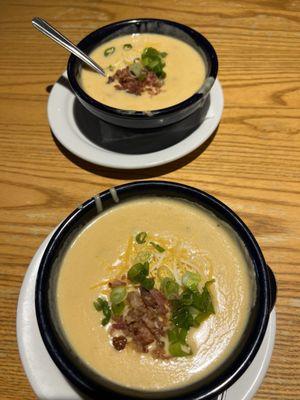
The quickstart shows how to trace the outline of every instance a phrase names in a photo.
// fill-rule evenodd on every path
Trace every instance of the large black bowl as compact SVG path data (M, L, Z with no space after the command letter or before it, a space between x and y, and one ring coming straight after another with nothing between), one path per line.
M216 53L213 47L207 39L198 32L187 26L172 21L157 19L133 19L118 22L102 27L86 36L77 46L82 50L87 53L91 52L97 46L117 37L129 34L138 33L155 33L162 34L174 37L186 42L198 51L202 56L206 65L206 78L203 84L196 93L187 99L175 105L159 110L154 110L149 113L134 111L123 110L111 107L97 101L88 95L81 87L78 79L82 64L74 55L70 56L67 69L69 82L75 94L84 107L101 119L105 120L106 122L128 128L141 129L150 129L157 128L172 124L182 120L195 113L200 112L209 94L211 88L217 76L218 68L218 62Z
M54 362L70 382L78 389L92 398L117 398L121 400L139 398L163 399L167 398L192 400L213 399L236 381L248 367L259 349L265 334L270 314L275 303L276 297L276 283L273 273L266 264L260 249L252 234L247 227L234 212L221 202L207 193L182 184L160 181L144 181L126 184L116 187L114 193L108 190L88 200L70 214L62 223L51 238L42 258L37 277L35 297L36 312L38 323L43 340L48 351ZM245 246L249 257L249 268L253 268L256 280L255 304L252 310L247 328L237 348L224 364L205 379L179 389L155 392L139 391L122 387L99 376L80 360L70 347L62 331L58 320L56 308L56 279L60 266L60 260L66 248L79 231L103 210L116 206L116 194L119 202L147 196L173 197L190 201L211 211L219 218L231 226Z

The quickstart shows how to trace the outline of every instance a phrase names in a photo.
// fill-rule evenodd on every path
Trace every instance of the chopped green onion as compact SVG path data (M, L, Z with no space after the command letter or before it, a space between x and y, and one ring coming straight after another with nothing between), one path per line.
M145 232L141 232L137 234L135 239L138 244L144 244L146 241L147 233Z
M154 48L150 47L146 47L143 51L141 58L141 60L144 66L149 70L154 72L158 78L162 79L165 78L166 74L163 70L165 63L164 58L168 55L164 52L160 52Z
M103 307L104 303L105 305L106 300L102 298L100 298L100 297L96 299L93 303L95 308L98 312L101 311L102 311Z
M114 66L110 64L108 67L108 70L112 72L114 71Z
M170 343L172 343L178 341L178 328L176 327L172 329L167 332L168 336L168 339Z
M119 286L113 288L110 295L110 300L112 304L118 304L124 301L127 295L127 291L125 286Z
M141 286L146 289L149 290L153 289L155 282L154 278L144 278L141 282Z
M106 300L102 298L97 298L96 302L95 300L94 303L94 307L95 307L97 311L102 311L104 315L104 317L102 320L102 325L104 326L110 321L111 315L111 310Z
M171 355L178 357L190 355L192 354L191 350L186 341L188 330L187 328L180 328L176 326L174 327L168 331L169 347L169 351Z
M192 291L197 291L198 285L201 279L200 275L194 272L188 271L183 275L182 280L182 284L186 287Z
M193 292L191 290L187 289L183 291L180 296L180 300L181 304L186 305L192 305L193 301Z
M132 282L135 283L139 283L143 281L147 276L149 273L149 263L147 262L143 263L138 263L132 266L129 270L127 274L128 279Z
M186 344L186 339L188 332L188 330L183 328L182 327L179 331L178 337L178 341L183 344Z
M157 251L161 253L165 251L165 249L158 244L151 241L150 243Z
M194 320L192 315L190 312L189 308L185 306L183 306L173 311L171 319L174 324L175 325L179 327L184 328L188 330L193 324Z
M105 57L109 57L108 56L113 54L115 51L115 47L110 47L106 49L105 48L104 55Z
M179 286L175 280L167 277L162 280L160 289L167 299L172 300L170 299L175 299L178 295L179 290Z
M192 354L191 350L188 345L184 345L179 342L174 342L169 344L169 351L172 356L176 357L180 357L187 356Z
M194 320L194 323L196 319L199 315L199 310L192 306L190 306L189 309L189 311L192 316Z
M112 311L114 315L118 317L118 316L122 315L123 312L125 307L125 302L123 302L116 304L112 304Z
M160 56L164 58L166 57L168 53L166 52L160 52Z
M199 327L203 321L204 322L211 314L211 312L200 312L195 316L193 324L194 327Z
M111 315L111 310L107 302L106 301L106 305L103 307L103 311L104 317L101 322L103 326L108 325L106 324L110 321Z
M202 293L196 292L193 293L193 301L192 305L202 313L208 313L209 315L215 313L214 308L210 294L208 288L210 284L214 282L215 281L210 281L206 282L203 288Z
M182 344L186 344L186 339L188 332L188 330L183 328L179 328L175 326L174 328L168 331L168 338L170 343L177 342L181 343Z
M135 64L135 62L133 63L129 66L129 71L137 77L139 76L142 70L142 66L141 64L136 62Z
M133 46L131 44L127 43L123 45L123 48L124 50L128 50L132 49Z
M132 64L129 65L129 70L138 80L143 81L147 76L147 71L140 61L138 60L141 60L139 58L135 58Z

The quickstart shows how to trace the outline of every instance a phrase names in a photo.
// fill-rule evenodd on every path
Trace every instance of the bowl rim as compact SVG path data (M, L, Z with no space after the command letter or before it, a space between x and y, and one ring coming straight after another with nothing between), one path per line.
M259 349L265 334L271 310L271 290L268 271L262 252L252 233L242 220L225 204L213 196L201 190L183 184L166 181L154 181L137 181L124 184L115 187L118 197L125 196L124 201L130 198L138 196L138 192L144 189L151 190L153 196L160 196L169 197L167 193L173 190L178 191L178 198L184 198L186 191L202 200L198 204L206 207L203 203L209 204L209 209L224 213L226 221L230 220L230 225L238 235L246 247L254 266L256 282L259 276L259 283L262 288L259 299L261 303L261 308L256 321L256 334L247 339L248 348L226 369L226 373L217 379L205 385L205 391L201 385L201 380L190 385L177 388L157 391L146 391L135 389L128 389L105 378L98 374L103 382L107 382L108 386L99 382L95 382L82 372L82 370L72 363L59 343L54 332L50 316L48 296L45 296L45 288L47 288L47 275L53 264L53 256L55 259L55 247L60 240L65 231L70 229L83 214L95 208L95 218L98 214L96 210L97 206L96 198L100 198L103 204L110 202L113 208L116 204L110 190L104 191L86 201L65 218L54 233L49 242L42 257L37 276L35 292L35 305L38 324L43 341L51 357L57 366L68 379L72 383L78 388L92 396L98 395L100 389L107 395L116 395L123 400L141 398L161 398L195 400L211 398L223 392L237 380L249 366ZM241 239L240 231L246 240Z
M204 96L201 90L208 78L212 78L214 83L218 73L218 59L217 54L213 46L206 37L189 26L170 20L154 18L137 18L118 21L101 27L86 35L77 45L82 51L92 37L102 31L105 38L105 33L111 33L127 25L151 22L158 22L175 27L183 31L195 40L195 42L200 43L207 58L209 56L211 63L210 73L196 93L179 103L168 107L147 112L143 111L125 110L109 106L96 100L87 94L81 87L75 75L75 67L78 60L73 54L70 55L67 66L67 73L70 85L77 96L85 102L94 107L99 111L105 112L120 117L131 119L140 118L141 116L145 119L151 119L155 116L163 116L180 111L202 100Z

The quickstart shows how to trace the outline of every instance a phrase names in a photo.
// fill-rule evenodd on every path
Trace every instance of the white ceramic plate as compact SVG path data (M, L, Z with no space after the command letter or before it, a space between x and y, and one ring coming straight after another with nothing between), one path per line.
M218 79L211 90L210 97L210 105L206 115L202 123L197 129L184 139L178 143L162 150L144 154L126 154L108 150L98 146L87 138L83 133L74 116L74 108L75 96L68 86L66 71L61 78L56 83L51 91L48 102L48 117L50 126L53 133L57 139L64 147L77 156L92 163L106 167L122 169L138 169L154 167L165 164L178 159L188 154L199 147L202 144L211 136L219 124L223 110L223 106L224 102L222 88Z
M35 283L38 270L43 253L51 236L50 234L37 251L30 264L26 273L22 286L19 297L17 313L17 337L20 356L25 372L32 387L38 399L49 400L81 400L80 396L64 377L52 360L44 345L38 328L35 310ZM271 314L268 327L262 344L260 349L251 365L237 382L225 392L217 398L219 400L248 400L252 399L261 384L266 373L269 365L274 345L276 329L276 314L274 309Z

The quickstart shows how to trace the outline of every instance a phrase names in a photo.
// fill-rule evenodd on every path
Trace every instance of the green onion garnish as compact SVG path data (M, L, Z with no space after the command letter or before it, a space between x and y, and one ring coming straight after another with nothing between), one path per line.
M190 290L186 290L182 292L180 296L180 300L181 304L186 305L192 305L193 301L193 292Z
M209 285L214 281L207 281L201 293L197 289L194 291L187 289L180 294L179 299L171 300L172 310L172 315L171 319L174 325L181 328L188 329L193 326L198 326L211 315L215 313L213 304L211 296L208 289Z
M203 288L202 293L196 292L193 293L193 301L192 305L201 312L206 314L207 312L210 316L210 314L215 313L214 308L210 294L208 288L214 281L215 280L211 280L211 281L206 282L204 287Z
M110 300L112 304L118 304L122 302L126 299L127 293L126 287L124 286L119 286L114 288L113 288L110 295Z
M133 46L131 44L127 43L123 45L123 48L124 50L128 50L132 49Z
M166 77L166 73L163 70L164 66L165 68L165 63L164 59L168 53L164 52L160 52L154 48L150 47L148 47L143 50L141 57L142 64L150 71L153 71L156 75L158 78L162 79Z
M188 330L192 325L193 327L193 322L194 320L192 314L191 315L189 308L186 306L182 306L184 307L180 307L173 311L171 321L177 326Z
M141 286L146 289L149 290L153 289L155 282L154 278L146 278L141 281Z
M179 328L175 326L174 328L168 331L168 338L170 343L169 346L169 351L171 355L178 357L190 355L192 354L191 350L186 341L187 333L188 335L188 330L184 328Z
M192 354L191 350L187 344L184 345L179 342L174 342L169 344L169 351L172 356L176 357L180 357L187 356Z
M106 300L102 298L96 298L98 299L94 302L94 306L97 311L102 311L104 315L104 317L102 320L102 325L104 326L110 321L111 315L111 310Z
M175 327L174 328L168 331L168 336L169 342L178 342L184 344L186 344L186 339L188 331L187 329Z
M141 77L145 76L145 72L141 63L137 62L133 62L129 67L129 71L138 78L143 78Z
M102 311L104 303L106 302L106 300L102 298L97 298L93 303L96 310L98 311Z
M157 251L161 253L165 251L165 249L158 244L151 241L150 243Z
M173 279L167 277L162 280L160 289L167 299L172 300L170 299L175 299L178 295L179 290L179 286L177 282Z
M111 55L115 52L115 47L110 47L104 50L104 56L107 57Z
M125 308L125 302L121 302L117 304L112 304L112 309L113 315L118 317L118 316L122 315L123 312Z
M132 282L135 283L140 283L146 278L149 273L149 263L147 262L143 263L139 263L132 266L129 270L127 274L128 279Z
M146 241L147 233L145 232L141 232L137 234L135 239L138 244L144 244Z
M200 275L194 272L191 272L189 271L185 273L182 278L182 284L186 287L192 291L196 291L198 287L198 285L201 279Z

